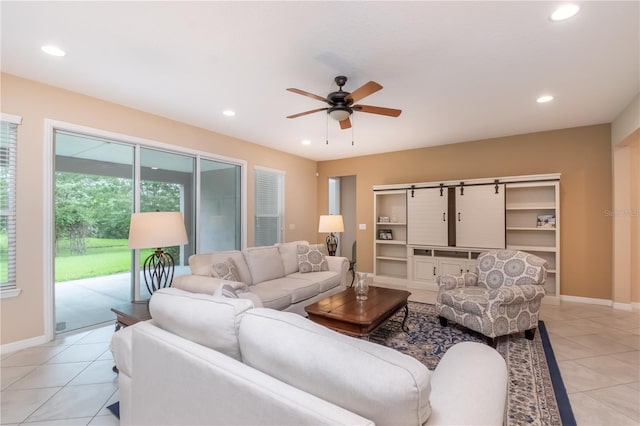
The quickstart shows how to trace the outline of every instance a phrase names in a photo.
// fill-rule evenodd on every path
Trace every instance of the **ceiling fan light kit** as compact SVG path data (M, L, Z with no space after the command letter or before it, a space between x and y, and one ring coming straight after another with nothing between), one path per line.
M366 105L353 105L358 101L382 89L381 85L373 81L368 82L352 92L347 92L342 89L347 80L347 76L337 76L334 80L338 86L339 90L329 93L326 98L295 88L287 88L288 91L312 98L327 103L329 107L316 109L288 116L287 118L295 118L321 111L326 111L329 116L340 123L341 130L351 128L350 116L356 111L388 116L397 117L401 114L402 110Z

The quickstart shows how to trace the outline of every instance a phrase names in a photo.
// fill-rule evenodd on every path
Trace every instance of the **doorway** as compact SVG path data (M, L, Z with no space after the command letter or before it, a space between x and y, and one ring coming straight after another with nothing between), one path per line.
M356 222L356 175L333 177L329 179L328 194L329 192L329 214L342 214L344 226L344 231L339 237L339 243L336 255L346 257L353 261L352 249L356 240L357 225Z

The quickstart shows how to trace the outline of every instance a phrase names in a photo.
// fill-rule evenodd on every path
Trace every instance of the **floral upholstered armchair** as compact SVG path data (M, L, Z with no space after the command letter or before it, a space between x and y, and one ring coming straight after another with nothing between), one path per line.
M545 260L535 255L515 250L498 250L481 253L477 260L476 272L459 275L442 275L438 277L438 292L436 304L436 310L442 326L446 326L449 320L487 336L491 345L495 347L496 337L524 331L526 339L533 340L537 326L541 301L545 293L544 286L548 265Z

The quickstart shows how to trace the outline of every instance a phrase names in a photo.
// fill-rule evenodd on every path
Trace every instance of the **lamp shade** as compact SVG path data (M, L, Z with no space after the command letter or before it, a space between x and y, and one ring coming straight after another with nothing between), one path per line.
M323 233L344 232L344 227L342 215L321 215L320 218L318 232Z
M133 213L131 217L128 246L132 249L153 248L157 248L168 247L187 244L188 240L183 218L181 212L147 212L143 213Z

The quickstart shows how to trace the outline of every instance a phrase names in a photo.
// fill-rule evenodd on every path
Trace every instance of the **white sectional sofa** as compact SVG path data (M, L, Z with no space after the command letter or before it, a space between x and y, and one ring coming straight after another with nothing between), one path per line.
M305 315L304 307L323 298L344 290L346 286L349 261L346 257L338 257L321 254L325 245L310 244L305 240L268 246L250 248L240 251L236 250L192 255L189 259L191 275L179 276L173 279L172 287L196 293L214 294L223 281L232 286L241 297L250 299L257 305L278 310L290 311ZM229 265L236 270L229 272Z
M264 308L253 308L252 301L200 294L169 288L155 292L150 301L151 320L122 329L114 334L111 346L116 364L119 369L120 425L376 425L380 426L423 425L503 425L508 373L504 361L494 349L482 344L467 342L456 345L445 354L435 371L431 371L415 359L387 347L339 334L296 314Z

